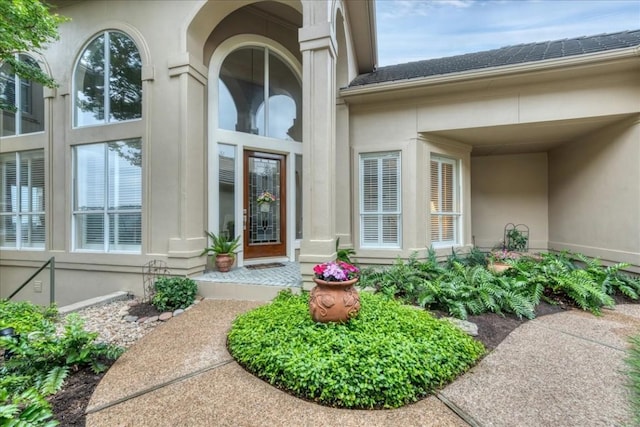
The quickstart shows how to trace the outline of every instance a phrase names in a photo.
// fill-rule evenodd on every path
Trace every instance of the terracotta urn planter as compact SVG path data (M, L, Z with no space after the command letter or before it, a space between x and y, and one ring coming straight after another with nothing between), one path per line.
M215 260L216 268L221 272L228 272L232 266L235 260L235 256L232 254L218 254L215 256Z
M500 262L493 262L488 265L488 269L493 272L496 273L501 273L509 269L510 267L508 264Z
M329 281L313 278L316 285L311 291L310 295L309 308L312 319L316 322L326 323L331 322L346 322L357 314L360 309L360 299L358 291L353 287L359 278L339 282Z

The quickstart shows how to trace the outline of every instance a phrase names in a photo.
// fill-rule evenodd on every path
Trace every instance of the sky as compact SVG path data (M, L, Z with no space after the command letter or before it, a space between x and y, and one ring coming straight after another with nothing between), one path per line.
M640 29L640 0L376 0L376 9L378 53L378 66L382 66L493 49L518 44L578 37L629 30Z

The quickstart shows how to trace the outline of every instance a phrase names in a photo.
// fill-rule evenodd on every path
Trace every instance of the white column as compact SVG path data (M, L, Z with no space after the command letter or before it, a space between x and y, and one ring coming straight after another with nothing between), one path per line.
M331 34L329 23L325 22L311 26L304 27L298 31L303 61L303 181L304 185L303 206L303 237L299 259L305 287L311 283L312 269L315 264L335 259L335 240L336 236L335 215L335 194L336 190L335 157L336 148L335 125L335 105L336 101L335 86L335 62L336 56L335 41ZM339 184L348 191L348 182Z

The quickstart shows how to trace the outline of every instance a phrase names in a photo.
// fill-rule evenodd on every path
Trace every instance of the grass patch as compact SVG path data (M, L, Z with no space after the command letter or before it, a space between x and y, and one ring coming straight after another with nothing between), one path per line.
M407 307L382 296L361 292L362 307L358 315L346 324L316 323L311 320L308 307L308 294L298 295L282 292L272 303L239 316L234 322L228 336L228 348L233 357L249 371L268 382L296 396L330 406L349 408L395 408L421 399L454 379L472 366L485 351L484 346L447 322L435 319L426 312Z

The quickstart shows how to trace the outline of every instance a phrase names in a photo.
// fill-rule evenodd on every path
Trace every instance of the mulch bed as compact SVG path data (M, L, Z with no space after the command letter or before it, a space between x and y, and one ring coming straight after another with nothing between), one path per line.
M68 376L63 389L49 399L52 404L55 418L60 422L60 426L85 426L84 412L95 388L105 373L94 374L88 367ZM513 330L527 321L510 315L502 316L491 313L487 313L479 315L469 316L468 320L478 325L478 334L475 338L482 342L489 351L495 349ZM543 302L536 307L536 317L557 313L571 308L571 304L564 300L556 299L555 305ZM130 314L137 316L151 316L159 314L151 304L141 304L130 308ZM639 303L617 294L614 298L616 304ZM443 314L435 312L436 317Z

